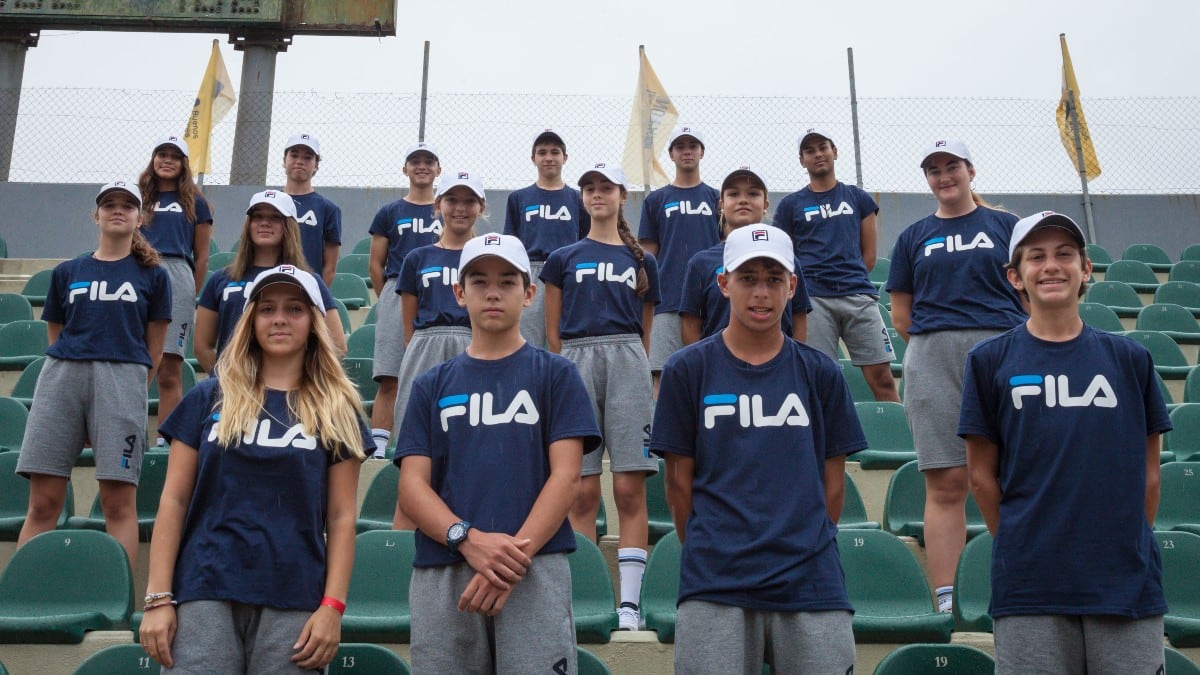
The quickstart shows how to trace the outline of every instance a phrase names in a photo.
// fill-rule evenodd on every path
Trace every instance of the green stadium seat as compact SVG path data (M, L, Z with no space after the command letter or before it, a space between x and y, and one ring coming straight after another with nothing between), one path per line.
M13 387L11 397L19 401L28 408L31 406L37 380L40 375L41 370L45 362L45 357L41 357L28 365L21 373Z
M898 536L910 536L916 538L924 546L924 511L926 492L924 477L915 460L900 467L891 477L885 499L883 529ZM973 496L969 494L966 502L967 538L973 538L987 531L983 517Z
M1174 263L1161 247L1151 244L1130 244L1122 254L1122 260L1132 260L1144 263L1156 272L1169 272Z
M1154 526L1157 531L1182 531L1200 535L1200 462L1177 462L1164 463L1161 467L1160 500Z
M160 671L160 665L146 653L140 644L117 644L102 649L92 654L75 670L73 675L157 675Z
M0 541L16 541L28 512L30 489L28 480L16 474L15 470L19 454L18 452L0 453ZM73 491L68 481L68 489L63 511L58 520L57 527L62 528L66 523L68 518L74 511Z
M1150 351L1156 370L1161 377L1167 380L1183 380L1188 376L1192 368L1177 344L1168 335L1155 331L1135 330L1126 332L1126 336L1142 344Z
M31 304L24 296L16 293L0 293L0 325L23 320L33 320L34 316Z
M890 312L891 308L890 293L884 288L878 288L879 293L878 302L888 309Z
M0 326L0 371L21 371L38 359L44 356L49 346L47 323L40 320L32 319L14 321Z
M881 303L877 302L877 307L879 310L883 323L886 328L894 328L892 318L889 309Z
M182 393L186 394L196 385L196 374L194 369L190 362L185 359L182 364L181 372L182 388ZM160 400L158 382L156 377L150 384L148 391L148 401L149 411L151 415L157 415Z
M123 629L127 625L132 609L133 587L128 557L120 544L106 533L83 530L54 530L33 537L14 553L0 579L0 643L79 644L87 631Z
M411 675L410 667L402 658L390 650L377 644L363 643L343 643L338 646L338 650L327 671L328 675Z
M1189 260L1200 260L1200 244L1193 244L1186 247L1181 254L1180 261Z
M343 369L359 391L361 400L368 413L373 406L379 387L378 383L374 381L372 376L373 368L373 358L361 358L347 357L342 359Z
M362 278L354 274L338 272L334 275L334 280L329 290L333 296L344 303L348 309L358 309L370 305L370 291Z
M8 258L8 250L7 241L2 237L0 237L0 258Z
M649 543L653 545L667 534L674 531L674 525L666 495L665 464L663 458L658 458L658 472L646 478L645 490L648 515L649 537Z
M0 397L0 452L13 451L20 451L28 416L28 411L25 406L15 399L8 397Z
M899 538L888 532L872 530L858 530L844 533L836 539L844 572L847 592L854 609L853 626L856 644L916 642L949 643L954 620L950 614L936 612L924 572L915 556Z
M1187 309L1196 317L1200 317L1200 284L1178 281L1169 281L1159 286L1161 287L1155 292L1154 303L1169 303L1179 305Z
M373 237L369 235L357 241L353 247L351 253L356 255L361 254L369 254Z
M1178 531L1155 533L1159 545L1163 572L1163 584L1169 613L1164 617L1165 629L1170 644L1177 648L1187 648L1200 647L1200 586L1196 582L1196 570L1200 568L1200 535Z
M370 307L367 315L364 320L363 325L375 325L377 321L377 310L378 302Z
M1182 260L1174 265L1171 270L1168 277L1168 281L1182 281L1194 283L1200 283L1200 260L1190 260Z
M903 374L903 362L906 349L906 342L895 328L886 328L893 347L893 359L891 365L891 370L893 377L900 378Z
M375 328L375 324L370 324L361 326L353 331L347 339L347 356L354 358L373 358L374 352Z
M344 334L348 336L352 331L352 329L347 305L335 296L334 298L339 318L341 322Z
M577 647L577 655L578 675L612 675L612 672L602 660L594 654L581 647Z
M850 455L848 460L860 462L862 468L867 470L882 469L894 469L916 459L913 439L902 404L887 401L879 402L871 400L864 402L855 402L855 408L868 442L868 448Z
M355 253L344 256L338 260L336 271L338 274L347 273L360 277L369 288L372 284L369 272L370 257L368 248L368 254L363 254Z
M953 597L953 613L956 631L979 632L991 633L993 629L993 621L988 613L991 591L991 566L993 539L989 533L985 532L967 542L960 556L956 570Z
M230 247L228 251L235 253L239 250L240 242L240 236L239 238L235 238Z
M218 252L210 255L208 269L214 272L227 266L232 263L236 256L236 252Z
M604 557L597 545L579 534L575 533L577 549L568 555L572 581L572 603L577 641L581 643L609 643L612 631L618 629L618 620L612 583Z
M1114 333L1123 333L1125 329L1118 315L1108 306L1095 302L1080 302L1079 307L1079 312L1083 322L1096 329Z
M1140 293L1152 293L1156 290L1160 283L1153 269L1148 265L1142 262L1134 260L1117 260L1111 264L1105 274L1105 281L1117 281L1126 283L1136 291Z
M364 496L356 527L358 533L376 530L391 530L397 502L399 470L390 460L379 471L372 480Z
M676 533L672 532L661 539L651 550L643 579L639 604L642 617L648 630L657 632L659 642L670 644L674 642L680 573L681 543Z
M1086 292L1085 301L1105 305L1114 311L1120 318L1136 318L1143 305L1135 290L1127 284L1117 281L1106 280L1090 284Z
M53 270L41 270L33 274L26 282L21 293L33 306L40 306L44 305L49 288Z
M848 358L839 359L840 367L849 387L852 398L855 402L874 402L874 395L867 382L860 368L854 366Z
M852 476L845 473L843 506L838 523L839 529L844 530L871 529L880 529L880 523L869 520L861 494Z
M890 272L890 259L886 258L878 257L873 268L869 273L869 279L878 289L886 285L887 279Z
M604 500L601 498L597 515L596 523L597 541L608 534L606 509Z
M995 671L995 662L991 655L975 647L963 644L912 644L903 646L884 657L874 671L874 675L992 675Z
M1200 344L1200 324L1188 309L1176 304L1160 303L1154 303L1144 307L1139 314L1136 325L1137 330L1152 331L1158 331L1168 336L1178 344Z
M354 566L347 595L346 610L342 620L342 638L343 642L394 643L406 643L410 642L411 614L409 602L409 589L415 550L414 531L375 530L358 534L356 538Z
M138 520L139 542L149 542L153 531L154 523L166 476L169 452L161 451L148 451L143 456L142 471L136 493L136 508ZM65 526L71 529L105 531L105 520L98 493L93 502L89 515L85 516L70 516Z
M1165 665L1165 675L1200 675L1200 668L1186 656L1180 652L1168 646L1164 647Z
M1189 403L1200 403L1200 368L1195 368L1188 375L1185 381L1184 396L1184 402Z
M1173 459L1180 461L1200 461L1200 403L1184 403L1173 408L1170 413L1170 417L1173 429L1163 435L1163 455L1170 454ZM1200 512L1196 515L1200 519Z

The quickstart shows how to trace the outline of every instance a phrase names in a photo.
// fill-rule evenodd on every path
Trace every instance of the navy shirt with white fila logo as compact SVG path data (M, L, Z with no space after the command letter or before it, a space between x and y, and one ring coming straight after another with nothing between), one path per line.
M1036 339L1023 324L974 346L967 356L958 434L982 436L998 445L998 476L1001 492L999 529L993 545L991 615L1099 614L1141 618L1166 612L1157 542L1145 514L1147 436L1172 429L1149 351L1131 339L1084 326L1081 335L1064 343Z
M878 207L872 197L860 188L839 182L832 190L817 193L807 186L783 198L776 209L773 224L791 235L797 256L804 269L803 280L810 295L821 297L834 297L858 294L879 295L870 280L861 249L861 227L863 219L878 212Z
M825 460L860 450L867 445L846 383L835 361L802 343L786 339L778 355L762 365L752 365L733 356L719 333L674 353L664 365L652 430L650 449L657 454L676 454L695 459L691 509L682 556L678 602L692 599L767 611L850 610L836 541L837 527L826 513L824 473Z
M461 250L451 250L432 245L416 248L406 256L397 281L396 292L413 295L418 298L418 310L413 325L414 330L437 326L471 326L467 309L458 305L453 292L453 285L458 279L458 269Z
M309 266L319 277L324 267L324 250L326 244L340 245L342 236L341 208L315 191L302 195L291 195L295 204L303 251Z
M69 360L85 360L139 363L152 368L152 363L145 338L148 322L171 319L171 296L169 276L161 266L142 267L132 255L116 261L100 261L88 254L60 263L53 270L41 319L45 321L63 325L58 337L46 352L49 356Z
M399 199L381 207L370 226L369 233L374 236L385 236L388 241L388 254L384 272L384 280L390 279L398 276L405 257L414 249L436 243L442 233L442 222L434 218L434 204L421 205L410 202L404 199Z
M689 188L682 188L671 185L653 191L645 198L642 211L639 238L656 241L659 245L657 254L662 288L662 300L655 313L678 312L686 265L693 255L720 242L717 205L719 199L719 191L705 183Z
M1008 248L1012 230L1018 219L1014 214L980 206L967 215L946 219L931 215L911 225L900 234L892 253L887 290L913 294L910 335L944 330L985 329L1008 329L1024 320L1026 315L1018 295L1007 279L1004 267L1008 260Z
M197 306L218 313L216 352L218 357L231 338L235 327L243 312L245 304L244 287L261 272L271 268L250 266L245 279L233 280L227 267L216 270L209 278L201 292ZM320 275L314 275L321 295L325 310L336 309L336 302Z
M394 453L397 466L405 456L418 455L431 458L431 487L456 515L483 531L515 535L527 519L550 474L549 447L554 441L582 437L584 454L600 447L599 431L584 384L575 366L566 358L526 344L511 355L497 360L480 360L463 353L419 376L414 383ZM445 532L425 533L417 531L414 567L432 567L462 563L464 557L445 548ZM575 538L566 518L538 554L575 551Z
M163 256L184 258L194 268L194 248L195 226L199 223L213 223L213 217L207 200L200 194L195 195L195 220L189 220L179 200L179 193L175 191L164 191L159 194L157 200L150 208L154 216L142 227L142 231L150 244Z
M689 261L684 280L684 285L679 307L679 313L701 317L701 337L707 337L720 331L730 324L730 302L720 291L717 276L724 272L723 255L725 243L721 242L715 246L698 253ZM793 315L798 314L808 314L813 310L805 281L806 270L802 270L800 262L797 258L794 268L798 277L797 287L789 308L781 317L781 328L790 338L793 334Z
M588 238L553 252L541 272L540 279L562 290L562 305L560 335L562 339L630 334L643 335L643 312L645 303L657 304L660 300L658 269L654 256L645 253L645 269L650 287L645 296L636 295L638 265L632 253L625 244L606 244Z
M535 184L510 193L508 199L503 233L516 236L522 240L531 261L545 261L553 251L580 240L586 236L590 228L590 218L584 209L580 192L568 186L555 190L547 190Z

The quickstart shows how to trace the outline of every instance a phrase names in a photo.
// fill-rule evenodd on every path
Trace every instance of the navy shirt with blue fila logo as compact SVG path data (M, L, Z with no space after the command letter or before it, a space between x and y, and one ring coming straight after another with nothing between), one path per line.
M553 190L544 189L535 184L509 194L503 233L518 236L524 245L531 261L545 261L553 251L580 240L586 236L590 228L590 218L584 209L580 192L570 187Z
M60 263L53 270L41 319L45 321L62 325L58 338L47 350L47 355L64 360L130 362L153 367L146 340L147 324L152 321L169 320L171 316L171 296L169 276L161 266L142 267L132 255L116 261L100 261L88 254Z
M295 204L303 251L309 266L319 277L324 268L325 244L341 245L342 235L341 208L315 191L304 195L291 195Z
M549 446L560 439L582 438L584 454L600 447L599 431L584 384L575 366L566 358L526 344L509 356L494 360L480 360L463 353L419 376L414 383L398 438L394 462L399 466L403 458L414 454L431 459L431 487L452 511L481 531L515 535L526 520L551 473ZM462 563L463 557L445 548L445 532L425 533L417 531L414 567L432 567ZM566 518L538 554L575 551L575 538Z
M946 219L931 215L911 225L900 234L892 253L887 290L913 294L910 335L945 330L984 329L1008 329L1025 320L1026 315L1018 295L1007 279L1004 267L1008 260L1008 248L1012 230L1018 218L1010 213L980 206L967 215Z
M376 214L369 230L370 235L386 237L388 242L388 255L384 270L384 280L390 279L398 276L405 257L408 253L416 248L436 243L442 233L442 223L434 218L434 204L415 204L402 198L384 205Z
M776 209L773 224L791 235L797 256L804 268L804 282L810 295L820 297L837 297L858 294L879 295L870 280L861 249L861 226L864 219L878 212L878 206L868 193L857 187L838 182L832 190L816 193L808 186L783 198Z
M452 285L458 281L458 266L461 250L445 249L435 245L416 248L406 256L397 281L396 293L416 296L418 300L418 310L413 325L414 330L438 326L455 326L470 327L469 316L466 309L457 304Z
M677 312L687 263L693 255L720 242L717 207L719 191L704 183L690 188L682 188L670 185L651 192L644 200L638 238L657 242L660 277L663 286L662 301L656 309L656 313Z
M701 317L701 337L707 337L720 331L730 324L730 301L720 291L717 276L724 272L723 257L724 241L715 246L698 253L689 261L684 280L683 290L679 306L679 313ZM797 314L808 314L813 310L805 282L805 272L797 258L794 268L798 277L797 287L792 299L789 311L785 311L781 319L781 328L790 338L793 334L793 316Z
M157 201L150 208L154 216L140 228L150 244L163 256L185 258L194 269L194 252L195 226L200 223L213 223L213 217L207 200L200 194L195 195L195 220L189 220L179 199L179 193L175 191L164 191L159 194Z
M302 424L290 414L286 392L267 388L263 408L256 426L231 447L217 444L220 392L218 378L209 378L188 392L172 414L159 426L159 433L169 441L178 440L197 452L195 484L185 519L174 574L174 600L181 603L196 600L225 601L284 609L315 611L324 595L326 575L325 533L329 467L339 461L318 438L305 433ZM360 420L361 448L374 447L369 430Z
M1147 437L1172 429L1149 352L1134 340L1084 326L1080 336L1065 342L1048 342L1032 336L1024 324L977 344L967 356L958 435L984 437L998 445L998 478L1001 491L999 528L993 545L991 615L995 617L1014 615L1076 615L1099 614L1141 618L1166 613L1159 549L1145 510Z
M260 273L271 268L251 266L248 270L246 277L240 280L233 280L227 267L214 271L203 287L197 306L218 313L217 330L216 354L219 356L231 337L234 329L243 312L245 304L244 287ZM321 295L325 310L336 309L336 302L320 275L314 275Z
M540 279L561 289L562 299L560 333L562 339L630 334L643 335L643 310L646 303L656 304L661 300L657 264L653 255L646 253L644 262L649 288L645 296L636 295L638 265L631 251L625 244L606 244L587 238L551 253L540 275Z
M767 611L850 610L836 540L837 529L826 510L824 478L825 460L863 449L867 445L846 383L837 364L824 354L794 340L785 340L779 354L762 365L751 365L735 357L718 334L677 351L664 365L649 447L654 453L679 455L694 459L691 514L687 520L678 601L697 600Z

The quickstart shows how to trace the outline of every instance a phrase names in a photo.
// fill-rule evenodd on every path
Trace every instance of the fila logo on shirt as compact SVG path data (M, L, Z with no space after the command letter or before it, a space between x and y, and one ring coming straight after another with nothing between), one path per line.
M810 418L799 396L795 393L789 393L773 416L764 412L763 395L710 394L703 397L704 411L704 423L706 430L715 428L718 418L736 415L739 426L746 428L763 428L789 426L810 426Z
M561 206L557 211L552 211L552 205L541 204L524 207L525 222L531 222L535 216L545 220L556 220L571 221L572 217L566 205Z
M830 204L826 204L810 206L804 208L805 222L810 222L814 217L819 215L823 219L825 219L840 215L852 215L855 213L851 205L847 202L843 201L840 205L835 208Z
M93 301L115 301L138 302L138 296L132 283L127 281L123 283L113 292L108 292L108 281L82 281L69 284L68 304L73 304L77 296L83 295L87 299Z
M272 426L270 419L262 419L243 436L242 442L247 445L253 444L260 447L281 448L290 447L298 449L311 450L317 448L317 439L304 433L302 424L295 424L288 428L279 436L272 436L271 432ZM220 412L212 414L211 418L214 423L210 429L208 439L211 443L216 441L219 431Z
M585 262L576 264L575 278L577 283L582 283L587 276L594 275L597 281L623 283L631 288L636 289L637 283L637 268L629 267L625 271L617 273L612 262Z
M245 281L238 281L236 282L230 282L225 288L222 293L222 302L225 302L229 300L231 296L244 294L244 288L248 283Z
M415 234L422 234L427 233L440 234L442 230L442 224L440 220L435 220L427 224L425 218L403 218L396 221L398 233L402 235L406 229L410 230Z
M1082 407L1115 408L1118 404L1115 392L1103 374L1096 374L1080 396L1071 396L1071 386L1067 375L1015 375L1010 378L1011 394L1014 408L1018 410L1023 409L1023 398L1030 396L1044 397L1045 407Z
M450 286L458 282L458 269L450 267L430 267L420 270L423 288L429 288L432 280L441 279L441 283L446 286Z
M489 392L481 394L477 393L446 396L439 400L440 419L443 432L449 432L449 419L466 415L469 423L473 428L481 425L490 426L514 423L529 425L539 424L540 414L527 390L518 391L509 404L498 413L494 395Z
M181 204L174 202L164 205L160 202L156 202L154 209L155 212L165 212L182 213L183 211Z
M934 237L924 242L924 255L928 258L936 249L944 249L950 253L971 250L977 248L996 248L994 244L985 232L978 232L970 242L965 242L961 233L942 237Z
M714 213L707 202L700 202L698 206L693 206L691 201L686 200L665 203L665 217L669 218L676 210L681 215L705 215L710 216Z
M297 218L297 223L312 226L318 226L318 221L317 216L313 210L309 210L304 215Z

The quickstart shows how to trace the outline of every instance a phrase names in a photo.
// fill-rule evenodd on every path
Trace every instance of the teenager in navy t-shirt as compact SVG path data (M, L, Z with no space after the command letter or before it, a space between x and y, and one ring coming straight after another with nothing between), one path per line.
M295 669L320 669L332 661L340 640L340 624L354 559L356 499L360 463L371 441L357 391L345 374L327 329L317 277L293 265L281 265L258 274L246 291L246 308L217 367L219 375L196 386L160 428L171 441L168 470L155 524L140 641L150 656L163 665L184 672L283 672Z
M965 437L972 490L994 538L989 613L994 618L997 673L1054 672L1161 672L1163 664L1163 615L1167 609L1163 591L1161 561L1152 527L1159 498L1160 434L1172 429L1149 352L1134 340L1090 328L1079 317L1078 306L1091 271L1082 231L1070 217L1044 211L1017 222L1013 235L1007 278L1029 303L1030 319L1007 332L980 343L967 356L959 434Z
M843 500L845 455L867 447L846 383L836 363L823 354L783 335L779 323L799 282L792 269L794 254L790 237L777 227L752 225L734 230L726 240L721 288L731 301L729 327L674 354L664 367L652 430L651 450L666 456L667 496L682 545L675 656L676 673L755 673L767 662L778 672L850 672L855 658L852 617L836 543L837 523Z
M327 285L332 284L340 252L342 233L341 208L314 190L312 180L319 167L321 159L320 143L316 137L306 133L290 136L285 146L283 159L286 181L283 191L292 196L295 203L296 219L300 229L303 249L308 268L323 279Z

